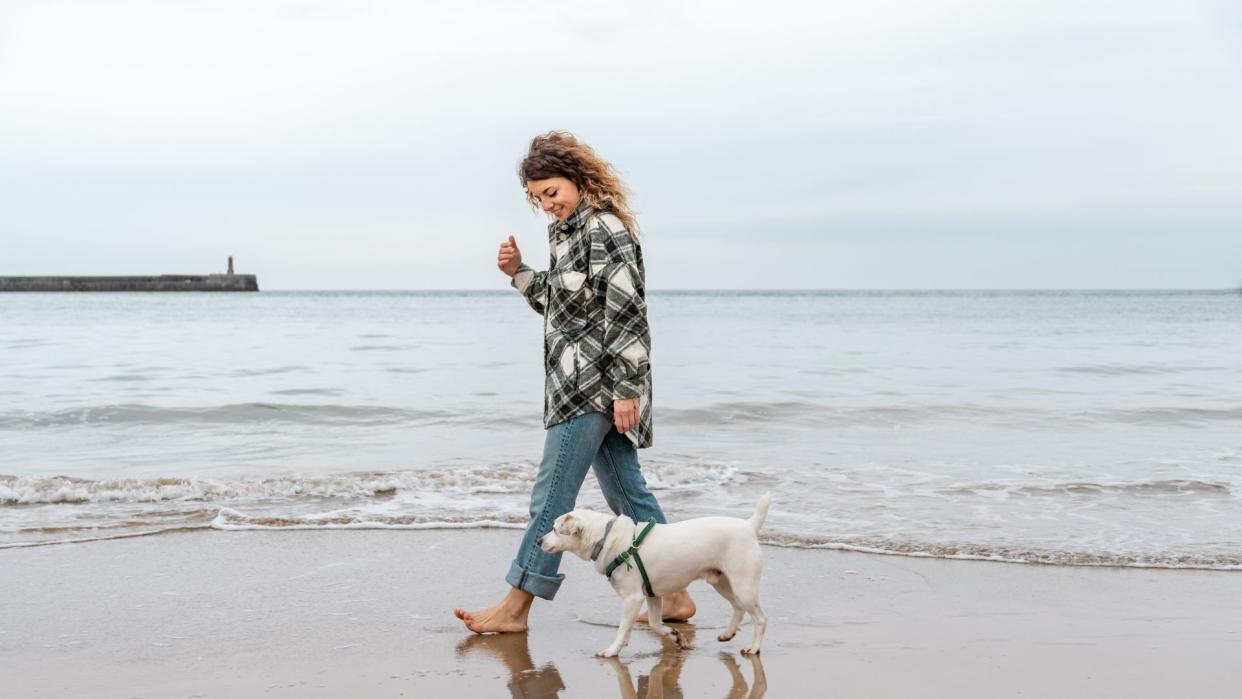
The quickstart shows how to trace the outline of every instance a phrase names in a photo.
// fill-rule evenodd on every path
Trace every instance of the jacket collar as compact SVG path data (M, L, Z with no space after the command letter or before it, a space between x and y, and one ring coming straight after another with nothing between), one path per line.
M587 219L595 210L583 200L565 221L555 220L549 224L549 231L550 235L561 236L567 236L583 228Z

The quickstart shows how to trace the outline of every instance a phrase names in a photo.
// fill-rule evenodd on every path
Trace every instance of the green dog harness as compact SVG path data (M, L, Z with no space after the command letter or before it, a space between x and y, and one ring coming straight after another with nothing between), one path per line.
M655 525L655 520L652 518L647 521L646 525L639 535L634 539L630 548L616 557L607 567L604 574L610 579L612 573L623 563L628 570L632 570L630 559L636 564L642 578L644 591L647 597L655 597L646 571L639 553L639 548L645 537Z

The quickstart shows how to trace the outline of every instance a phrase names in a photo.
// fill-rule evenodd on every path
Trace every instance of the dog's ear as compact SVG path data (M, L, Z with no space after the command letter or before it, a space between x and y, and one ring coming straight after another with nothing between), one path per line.
M583 526L581 522L570 513L566 513L561 520L561 529L565 535L572 535L581 531Z

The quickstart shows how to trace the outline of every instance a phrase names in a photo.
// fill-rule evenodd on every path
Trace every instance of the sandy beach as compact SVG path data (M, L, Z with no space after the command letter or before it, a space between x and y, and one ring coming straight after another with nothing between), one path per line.
M1242 630L1242 575L1226 572L1059 567L925 559L765 546L764 599L771 621L761 660L738 654L748 626L728 644L714 639L727 617L727 606L702 582L693 587L701 612L686 628L695 646L682 652L639 627L618 662L592 657L612 636L619 604L608 586L577 558L563 562L568 578L555 602L536 604L529 634L484 638L466 632L450 613L454 605L479 606L498 597L518 532L502 530L209 532L0 551L0 659L7 697L400 697L603 697L1056 696L1093 697L1236 696Z

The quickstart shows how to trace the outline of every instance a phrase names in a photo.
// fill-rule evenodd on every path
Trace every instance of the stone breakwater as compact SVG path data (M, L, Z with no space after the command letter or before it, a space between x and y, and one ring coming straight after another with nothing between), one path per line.
M148 291L153 292L192 291L259 291L256 275L242 274L210 274L206 275L108 276L56 276L0 277L0 292L57 292L61 291L108 292Z

